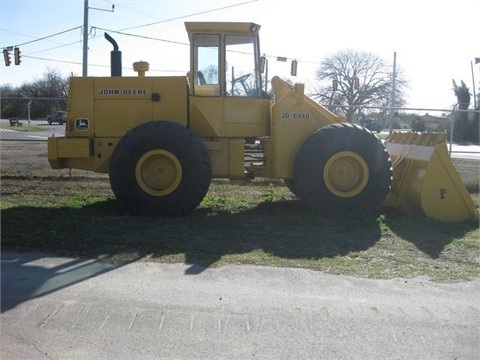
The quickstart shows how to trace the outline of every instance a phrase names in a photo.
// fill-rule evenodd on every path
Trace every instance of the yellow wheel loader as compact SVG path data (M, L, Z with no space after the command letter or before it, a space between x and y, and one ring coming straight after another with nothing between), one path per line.
M106 33L105 37L113 44L111 77L74 77L70 79L65 136L48 138L48 158L52 169L76 168L109 174L112 189L117 199L129 212L149 215L180 216L193 212L206 195L212 178L242 179L259 177L284 180L287 187L311 208L326 214L377 210L383 205L398 207L402 210L422 212L422 200L408 188L422 189L420 175L430 160L413 158L408 153L411 143L393 140L387 147L368 129L348 123L305 95L303 83L292 85L277 77L272 78L273 99L264 92L262 76L265 64L259 46L259 25L252 23L185 22L190 44L190 68L186 76L152 77L146 76L150 64L142 61L132 64L138 76L122 77L121 54L115 41ZM447 204L452 197L455 203L464 202L461 215L441 220L461 221L472 217L473 205L454 169L447 172L435 168L433 177L453 177L449 184L435 183L439 198L432 196L426 200L435 208L446 206L440 217L459 210ZM388 149L390 145L395 146L395 159L403 173L397 173ZM412 168L417 172L400 181ZM440 154L441 161L449 162L448 155Z

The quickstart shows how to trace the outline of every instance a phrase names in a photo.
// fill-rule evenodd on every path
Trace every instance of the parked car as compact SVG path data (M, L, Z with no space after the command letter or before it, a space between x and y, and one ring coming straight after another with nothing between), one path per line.
M358 120L358 124L368 129L373 132L373 131L377 131L375 132L380 133L382 129L382 126L381 121L377 120L378 119L366 118L361 118Z
M66 115L67 115L66 111L56 111L48 115L47 120L49 124L55 123L59 123L61 125L65 123L66 121Z

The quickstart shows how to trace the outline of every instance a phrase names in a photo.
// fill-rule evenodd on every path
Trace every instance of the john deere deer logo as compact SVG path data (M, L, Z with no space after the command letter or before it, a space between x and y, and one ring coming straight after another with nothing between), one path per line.
M75 126L76 130L81 131L87 131L89 127L89 123L88 119L82 118L77 118L75 122Z

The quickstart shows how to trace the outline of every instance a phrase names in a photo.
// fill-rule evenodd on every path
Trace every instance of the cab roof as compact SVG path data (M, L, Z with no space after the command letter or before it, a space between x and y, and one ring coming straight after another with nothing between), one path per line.
M227 34L250 35L258 35L260 25L254 23L248 22L185 22L185 26L190 38L193 33L223 33Z

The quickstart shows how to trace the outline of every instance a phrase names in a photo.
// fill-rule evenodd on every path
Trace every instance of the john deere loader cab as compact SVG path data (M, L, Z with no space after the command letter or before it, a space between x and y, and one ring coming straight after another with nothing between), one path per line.
M243 146L243 138L265 136L269 134L268 122L269 116L270 102L268 98L262 96L260 65L259 30L260 26L252 23L208 23L186 22L186 27L191 44L190 95L190 117L189 126L196 135L203 137L221 137L239 140L238 144L230 141L230 146Z

